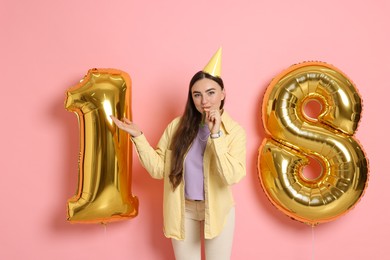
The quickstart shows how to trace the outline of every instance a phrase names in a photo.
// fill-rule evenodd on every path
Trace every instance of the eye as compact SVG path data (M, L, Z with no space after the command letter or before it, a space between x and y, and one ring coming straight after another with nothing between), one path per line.
M208 94L210 96L215 94L215 91L209 91Z
M193 97L195 98L200 97L200 94L198 93L193 93Z

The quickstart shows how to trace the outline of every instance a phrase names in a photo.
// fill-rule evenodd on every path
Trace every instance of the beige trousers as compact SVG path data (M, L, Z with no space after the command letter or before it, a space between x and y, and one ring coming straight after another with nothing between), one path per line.
M205 208L204 201L192 201L186 200L185 227L185 240L180 240L172 239L172 243L176 260L201 260L201 240L204 236L203 227L204 229ZM204 239L204 243L206 260L230 260L234 233L235 219L235 209L232 208L227 217L224 229L219 236L212 239Z

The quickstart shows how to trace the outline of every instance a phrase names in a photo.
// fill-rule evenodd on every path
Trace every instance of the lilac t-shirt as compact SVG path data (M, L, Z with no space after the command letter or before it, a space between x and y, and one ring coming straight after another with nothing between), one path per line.
M204 184L203 161L203 157L206 145L210 132L207 126L200 126L198 133L191 146L187 154L184 165L185 175L184 173L185 187L185 198L192 200L204 200Z

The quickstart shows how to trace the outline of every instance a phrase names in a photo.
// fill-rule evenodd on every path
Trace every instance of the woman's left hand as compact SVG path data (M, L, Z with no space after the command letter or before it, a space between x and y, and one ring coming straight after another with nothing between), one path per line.
M205 122L208 126L211 134L219 133L217 132L220 131L221 121L221 113L219 109L209 108L211 109L205 109L206 116L205 121Z

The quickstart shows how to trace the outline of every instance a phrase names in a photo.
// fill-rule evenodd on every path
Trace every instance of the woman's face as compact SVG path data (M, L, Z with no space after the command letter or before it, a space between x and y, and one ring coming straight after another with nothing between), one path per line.
M192 98L196 108L202 114L205 110L215 109L219 109L221 105L221 101L225 99L225 92L218 83L208 78L204 78L197 81L191 88Z

